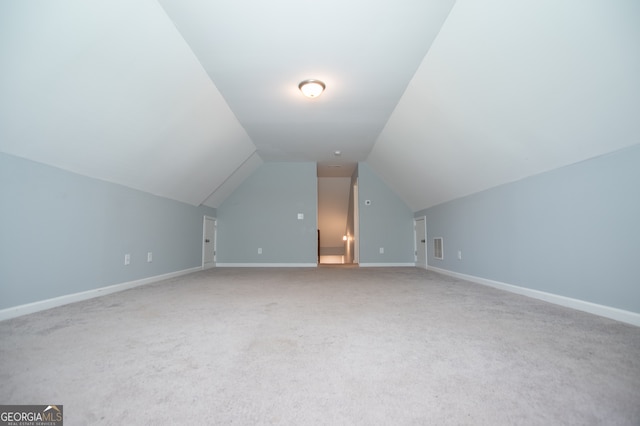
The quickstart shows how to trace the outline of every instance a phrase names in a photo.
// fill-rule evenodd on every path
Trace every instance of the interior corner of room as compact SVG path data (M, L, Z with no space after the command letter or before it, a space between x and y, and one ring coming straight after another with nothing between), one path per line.
M157 423L177 423L174 407L195 407L220 423L363 424L443 423L510 424L637 424L640 381L638 334L640 323L640 53L640 1L398 1L326 0L320 3L280 1L5 1L0 4L0 342L0 393L1 403L45 403L66 395L71 424L128 423L130 413L164 414ZM119 380L104 387L93 376ZM405 421L380 417L395 412ZM475 398L459 402L461 393Z
M635 319L640 313L640 295L633 263L639 252L638 130L638 9L629 4L593 2L575 8L565 4L494 5L446 0L401 8L377 3L367 13L389 20L389 26L372 33L353 1L340 6L341 14L330 36L297 26L291 29L330 48L316 70L305 67L313 55L280 32L257 31L257 23L231 4L212 14L213 5L139 4L126 12L120 4L68 5L39 9L27 2L8 2L2 6L2 96L0 100L1 282L0 311L4 317L211 266L316 267L320 265L417 266L588 309L598 305L606 315L623 310ZM348 22L368 28L370 50L355 58L350 52L361 47ZM254 76L264 57L260 42L275 46L281 54L256 80ZM264 12L283 27L294 24L273 8ZM301 91L306 81L320 90L308 98ZM257 43L251 46L232 35L238 30ZM323 8L312 22L336 18ZM136 22L153 22L143 37ZM589 52L600 45L598 59ZM401 20L403 32L392 30Z

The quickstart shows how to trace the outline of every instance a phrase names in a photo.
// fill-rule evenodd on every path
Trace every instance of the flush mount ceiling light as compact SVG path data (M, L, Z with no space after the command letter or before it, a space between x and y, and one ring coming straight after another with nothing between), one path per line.
M302 93L306 96L310 98L315 98L319 96L324 90L326 86L321 80L308 79L301 82L298 87Z

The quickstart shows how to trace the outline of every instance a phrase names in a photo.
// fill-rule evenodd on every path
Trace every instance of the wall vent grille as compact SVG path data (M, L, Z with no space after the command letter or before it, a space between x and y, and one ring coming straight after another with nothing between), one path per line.
M443 246L443 238L441 237L436 237L438 238L434 238L434 246L433 244L434 252L434 258L436 259L443 260L443 253L444 255Z

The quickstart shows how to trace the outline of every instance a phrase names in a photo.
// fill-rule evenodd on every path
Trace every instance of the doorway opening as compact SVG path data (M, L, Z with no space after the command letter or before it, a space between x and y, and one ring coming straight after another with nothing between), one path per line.
M339 171L332 170L328 173L318 164L318 263L322 265L352 265L358 263L357 250L357 225L358 221L357 208L357 164L353 164L347 175L345 170Z

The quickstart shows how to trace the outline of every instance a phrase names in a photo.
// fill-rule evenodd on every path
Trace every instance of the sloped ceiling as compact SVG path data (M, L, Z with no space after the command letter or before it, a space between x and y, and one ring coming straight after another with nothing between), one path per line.
M159 4L153 1L81 1L6 1L0 7L0 54L2 66L0 70L0 151L195 205L203 203L256 150L249 137L193 53Z
M318 161L320 175L341 165L349 176L354 163L365 160L415 210L521 178L640 143L640 3L635 0L490 1L455 0L294 0L257 1L155 0L53 0L45 2L5 0L0 5L0 151L188 203L215 207L264 161ZM297 90L298 81L308 78L324 79L328 90L314 101L303 98Z
M403 198L414 211L498 185L614 151L640 142L640 1L486 1L458 0L436 40L422 62L368 158L368 162Z
M454 0L380 0L276 0L272 1L196 0L159 0L198 58L257 148L258 155L265 161L317 161L326 177L328 165L344 165L349 177L356 162L365 159L451 9ZM319 98L311 100L301 96L297 84L306 79L320 79L327 85L326 91ZM340 157L333 156L335 151L341 151Z

